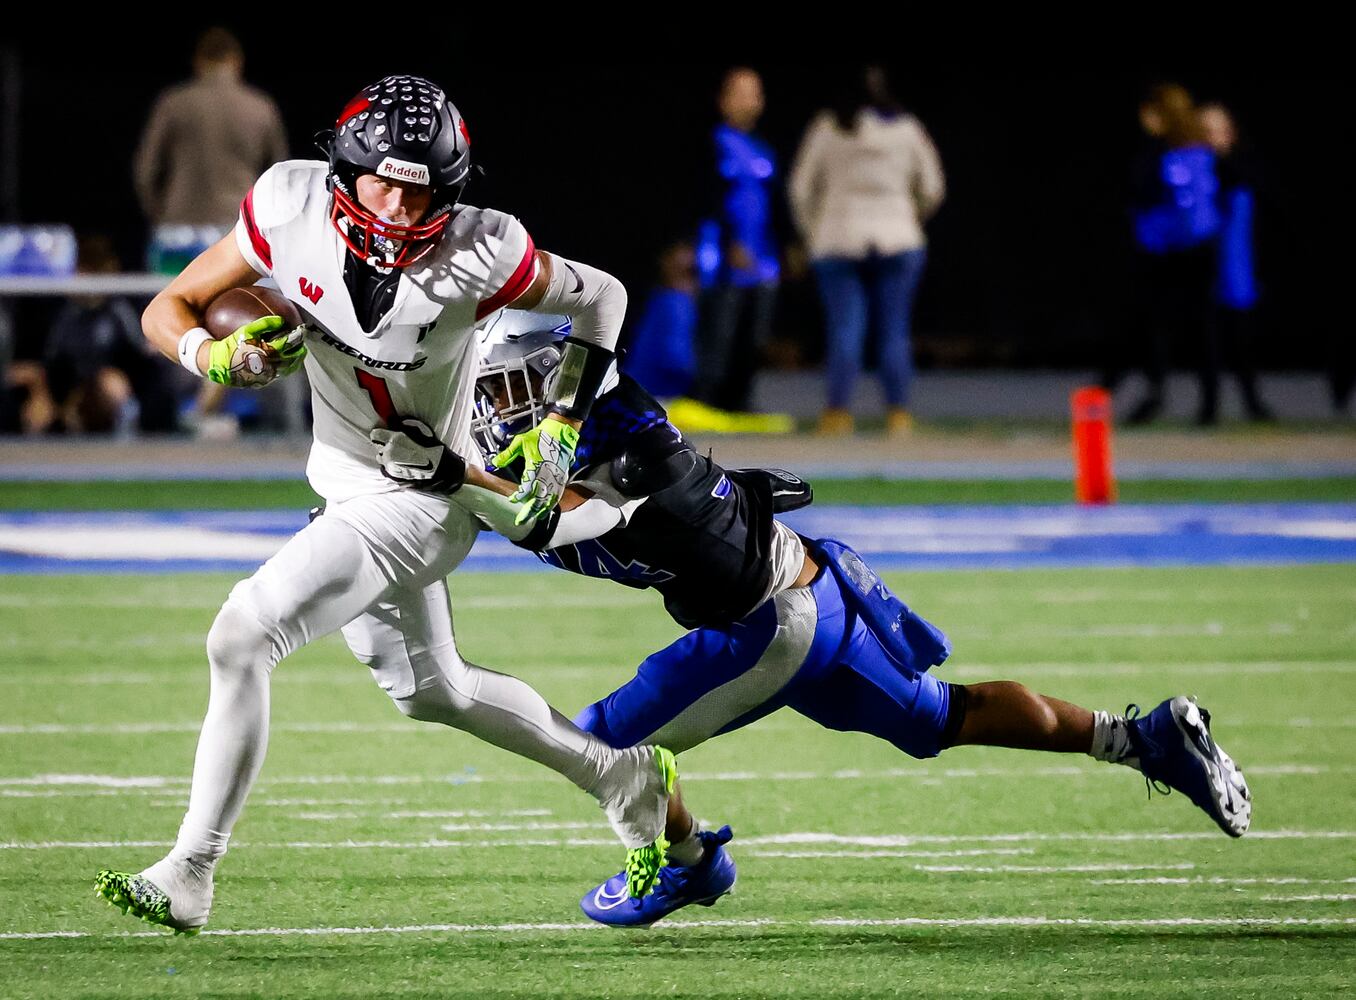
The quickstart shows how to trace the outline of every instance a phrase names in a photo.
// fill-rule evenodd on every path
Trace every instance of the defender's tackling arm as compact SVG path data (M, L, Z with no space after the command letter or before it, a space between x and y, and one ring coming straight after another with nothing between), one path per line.
M555 506L563 492L578 441L578 433L615 358L614 350L626 311L627 294L619 281L601 270L542 251L535 251L535 277L524 293L511 303L513 308L571 316L573 333L565 340L561 364L547 396L547 416L535 428L516 436L494 462L501 468L521 457L525 461L522 482L511 498L515 503L525 504L517 516L519 525L542 516Z

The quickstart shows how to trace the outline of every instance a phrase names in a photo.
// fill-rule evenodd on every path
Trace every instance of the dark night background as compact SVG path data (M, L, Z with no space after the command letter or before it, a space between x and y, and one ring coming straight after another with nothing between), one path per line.
M1246 146L1260 169L1259 268L1265 294L1261 356L1267 368L1322 367L1335 338L1350 336L1348 322L1333 318L1346 244L1347 153L1337 152L1351 130L1338 106L1337 81L1314 74L1271 75L1245 63L1201 69L1194 61L1153 66L1110 61L1104 73L1031 61L991 67L893 64L894 89L932 132L947 171L948 200L929 228L931 252L914 326L923 365L1095 365L1120 332L1128 295L1125 199L1130 162L1139 141L1135 107L1149 82L1179 79L1201 100L1221 100L1234 111ZM540 245L609 269L628 283L634 310L652 278L654 257L667 241L689 235L696 219L698 182L718 79L727 64L678 64L658 54L652 61L614 64L560 54L539 74L487 58L474 64L447 54L449 46L415 42L406 57L305 58L292 36L225 20L246 46L246 77L280 103L296 157L312 155L311 138L363 84L390 72L416 72L440 81L469 122L474 156L487 175L474 181L465 199L515 213ZM81 231L113 234L129 269L139 268L145 229L131 185L131 155L158 90L187 76L193 40L206 23L186 22L160 29L154 48L172 58L111 60L107 45L73 42L57 61L32 42L10 42L22 64L21 222L67 221ZM765 81L769 104L762 128L788 167L802 129L824 98L821 63L751 61ZM808 287L791 287L783 297L778 329L816 350L818 306ZM76 138L69 130L73 86L105 95ZM339 53L352 32L322 26L308 39L320 51Z

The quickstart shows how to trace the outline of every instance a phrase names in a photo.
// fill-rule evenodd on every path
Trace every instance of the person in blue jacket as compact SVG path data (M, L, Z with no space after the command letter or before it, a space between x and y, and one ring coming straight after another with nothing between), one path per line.
M775 233L774 181L778 170L773 148L754 131L766 105L760 74L744 66L727 71L718 96L721 121L712 132L712 162L707 179L706 216L700 224L697 248L697 267L700 284L698 337L700 363L695 395L702 403L724 410L748 411L753 379L770 334L780 273L779 245Z
M658 398L667 399L689 395L698 369L695 342L697 308L695 299L694 250L690 243L678 242L667 247L659 258L659 282L648 294L620 364L621 369Z

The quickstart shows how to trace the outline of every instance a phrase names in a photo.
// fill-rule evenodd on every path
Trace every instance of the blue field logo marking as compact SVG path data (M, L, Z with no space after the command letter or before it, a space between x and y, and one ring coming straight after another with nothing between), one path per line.
M1087 566L1155 566L1356 562L1356 503L1300 504L1222 504L1124 505L1102 508L1063 506L932 506L877 508L845 506L811 507L785 515L786 523L805 536L837 538L861 552L876 570ZM306 524L305 511L255 511L243 526L238 512L52 513L0 512L0 573L252 571ZM464 570L513 571L548 569L531 554L496 536L483 533L463 566Z

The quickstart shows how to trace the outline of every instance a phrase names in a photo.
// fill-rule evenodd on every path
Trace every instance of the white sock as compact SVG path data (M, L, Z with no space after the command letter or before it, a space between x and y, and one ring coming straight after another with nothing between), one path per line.
M700 821L693 817L691 832L681 841L670 844L667 853L671 864L680 867L687 867L697 864L702 861L705 855L705 849L704 845L698 836L702 829Z
M1128 722L1124 716L1114 715L1104 711L1094 711L1094 732L1092 745L1088 752L1093 758L1108 762L1121 764L1139 769L1139 761L1129 737Z
M219 614L207 639L212 688L195 758L188 810L183 820L171 859L191 859L193 866L210 870L225 852L231 832L263 762L268 742L269 710L269 675L276 659L270 642L254 617L228 602Z

